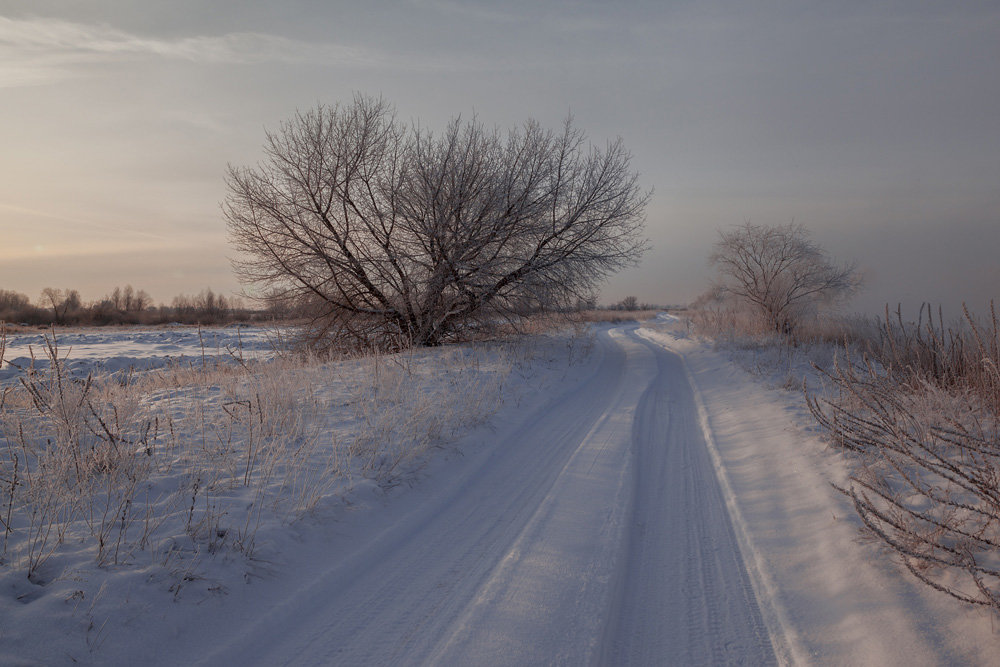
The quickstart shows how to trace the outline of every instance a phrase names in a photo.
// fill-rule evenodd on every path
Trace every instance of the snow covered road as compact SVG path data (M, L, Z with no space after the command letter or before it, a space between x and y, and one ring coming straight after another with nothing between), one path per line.
M742 557L700 423L692 389L680 356L650 343L657 372L639 402L633 426L633 445L636 458L633 468L634 499L625 541L626 553L618 568L618 590L603 648L604 664L662 664L669 658L671 664L767 664L775 662L775 655Z
M641 664L770 663L776 660L772 639L757 601L701 429L693 392L679 356L637 336L634 325L599 333L593 374L500 435L500 439L452 479L439 479L406 492L407 501L385 507L386 517L373 525L347 522L343 527L343 548L316 563L303 559L302 588L287 590L283 600L267 609L248 608L218 623L241 632L217 634L213 653L199 656L207 663L254 664Z

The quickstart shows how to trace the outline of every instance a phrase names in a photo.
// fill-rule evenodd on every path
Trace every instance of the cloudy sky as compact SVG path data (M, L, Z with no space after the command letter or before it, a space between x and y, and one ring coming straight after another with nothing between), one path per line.
M265 133L299 109L351 99L354 92L380 94L397 106L399 118L441 128L452 115L477 113L482 121L508 128L530 117L555 127L570 111L596 144L621 135L647 188L655 190L646 223L653 247L638 268L618 275L603 291L604 302L634 294L644 301L679 304L703 292L711 276L706 261L719 229L742 223L802 223L835 257L857 261L867 277L867 290L854 305L868 311L887 301L985 304L1000 295L1000 3L924 0L816 2L659 1L579 2L415 0L357 2L180 0L0 0L0 286L36 297L44 286L75 287L89 300L128 282L162 300L210 286L220 292L235 290L221 209L225 165L257 162Z

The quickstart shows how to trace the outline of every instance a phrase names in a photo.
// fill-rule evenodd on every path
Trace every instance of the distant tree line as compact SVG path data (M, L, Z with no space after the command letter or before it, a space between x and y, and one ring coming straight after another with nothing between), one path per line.
M116 288L103 298L84 303L77 290L47 287L41 291L38 300L33 302L27 295L14 291L0 289L0 322L34 325L101 325L182 323L187 324L222 324L240 321L293 318L296 313L289 311L276 312L256 310L246 307L242 299L218 294L208 288L195 295L182 294L173 298L170 305L162 304L156 305L146 291L128 285Z
M107 296L85 303L76 289L47 287L42 290L37 300L33 301L25 294L10 290L0 289L0 321L14 324L72 326L149 325L172 323L193 324L223 324L235 322L309 319L311 304L306 301L299 303L283 299L269 299L266 295L260 299L265 308L250 308L238 297L227 297L208 288L194 295L181 294L173 298L169 305L155 303L147 291L128 285L114 288ZM574 311L601 310L627 311L664 309L659 305L639 302L635 296L628 296L615 304L599 305L596 297L580 299L567 310Z
M663 305L644 302L640 302L635 295L630 295L615 303L603 305L598 305L596 298L582 299L577 302L575 310L579 311L594 310L630 311L663 310L669 309Z

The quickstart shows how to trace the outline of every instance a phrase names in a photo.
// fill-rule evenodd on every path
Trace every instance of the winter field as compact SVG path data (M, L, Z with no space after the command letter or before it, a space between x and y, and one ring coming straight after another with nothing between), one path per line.
M239 326L204 328L181 325L169 325L157 328L83 328L61 331L56 338L59 359L65 359L64 367L72 376L83 377L90 373L105 374L183 365L190 367L195 364L203 366L205 362L228 361L237 358L256 358L269 356L275 349L281 347L283 331L279 329ZM6 336L4 363L0 369L0 383L9 384L31 366L48 369L51 363L46 340L52 338L47 330L37 330L29 333L11 333Z
M831 348L807 348L774 359L758 352L723 352L691 336L685 323L665 314L655 322L581 327L506 342L460 345L329 362L280 353L282 335L263 329L80 330L49 344L37 334L7 335L0 374L0 664L719 664L995 664L997 640L992 616L921 586L862 534L849 501L829 485L846 479L851 462L824 442L803 401L800 386L810 360L829 361Z

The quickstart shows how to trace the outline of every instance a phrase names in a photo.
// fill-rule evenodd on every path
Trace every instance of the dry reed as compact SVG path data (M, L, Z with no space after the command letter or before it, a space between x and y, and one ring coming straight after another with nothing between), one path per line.
M985 324L976 320L966 309L964 323L947 329L928 307L916 324L907 325L898 314L894 321L887 314L881 338L859 361L845 360L825 375L838 393L829 399L806 395L814 417L832 436L834 443L853 453L856 466L842 490L851 500L868 533L879 539L919 580L962 601L1000 611L1000 374L1000 331L993 307Z

